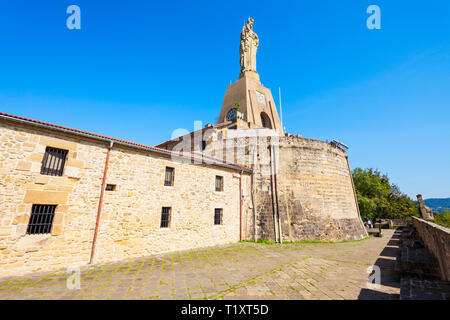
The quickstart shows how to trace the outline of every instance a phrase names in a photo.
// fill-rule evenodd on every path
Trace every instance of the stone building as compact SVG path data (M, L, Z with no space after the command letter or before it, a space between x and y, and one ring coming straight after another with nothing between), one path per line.
M359 214L347 153L338 144L310 139L284 132L271 92L261 84L256 69L256 51L259 41L253 30L252 19L241 34L241 73L238 81L228 87L219 116L219 122L178 138L153 146L149 146L8 114L0 113L0 277L39 271L47 271L120 260L165 252L231 243L239 241L264 239L282 241L314 240L333 241L360 239L367 236Z

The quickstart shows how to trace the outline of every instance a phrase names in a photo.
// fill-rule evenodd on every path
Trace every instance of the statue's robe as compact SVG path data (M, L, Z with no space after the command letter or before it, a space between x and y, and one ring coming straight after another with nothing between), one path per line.
M241 72L252 71L256 72L256 54L259 41L258 37L248 25L243 27L241 34L240 54Z

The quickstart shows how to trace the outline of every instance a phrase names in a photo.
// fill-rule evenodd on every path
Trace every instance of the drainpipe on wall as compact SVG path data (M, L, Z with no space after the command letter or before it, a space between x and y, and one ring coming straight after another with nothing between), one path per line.
M282 243L282 237L281 220L279 210L279 204L277 186L277 174L276 170L277 166L276 159L276 153L274 149L272 144L273 155L274 169L274 181L275 193L276 211L278 219L278 234L279 242Z
M96 242L97 238L101 213L103 198L105 189L105 185L106 179L109 160L110 152L113 146L113 141L110 141L110 145L109 145L106 157L104 170L102 183L100 196L97 215L95 228L93 240L91 253L90 260L89 264L93 264L94 259Z
M240 172L239 181L239 190L240 190L239 194L239 198L240 216L240 241L242 241L242 173L243 171Z

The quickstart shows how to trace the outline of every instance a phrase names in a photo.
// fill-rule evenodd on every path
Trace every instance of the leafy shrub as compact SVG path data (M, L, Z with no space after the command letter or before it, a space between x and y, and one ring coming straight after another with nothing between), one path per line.
M443 213L434 213L434 222L445 227L450 228L450 210L446 209Z
M408 219L412 216L419 216L418 210L416 202L401 192L397 185L390 183L388 176L374 169L367 169L355 168L352 173L360 211L362 218L367 219L383 218L388 219Z

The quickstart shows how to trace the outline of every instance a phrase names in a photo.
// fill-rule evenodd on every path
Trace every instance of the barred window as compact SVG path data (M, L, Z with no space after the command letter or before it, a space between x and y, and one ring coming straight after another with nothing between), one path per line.
M168 167L166 167L165 175L164 186L173 186L174 182L174 168Z
M221 208L217 208L215 209L214 220L214 224L217 225L221 225L222 223L223 210Z
M215 185L215 191L221 192L222 190L223 192L223 177L221 176L216 176Z
M42 162L41 170L40 174L55 176L62 176L67 155L68 151L51 147L46 147L46 150Z
M32 210L27 230L27 234L43 234L51 232L52 224L56 207L56 205L50 205L32 204Z
M163 228L168 228L170 224L171 210L171 208L169 207L163 207L162 210L161 218L161 222L160 227Z

